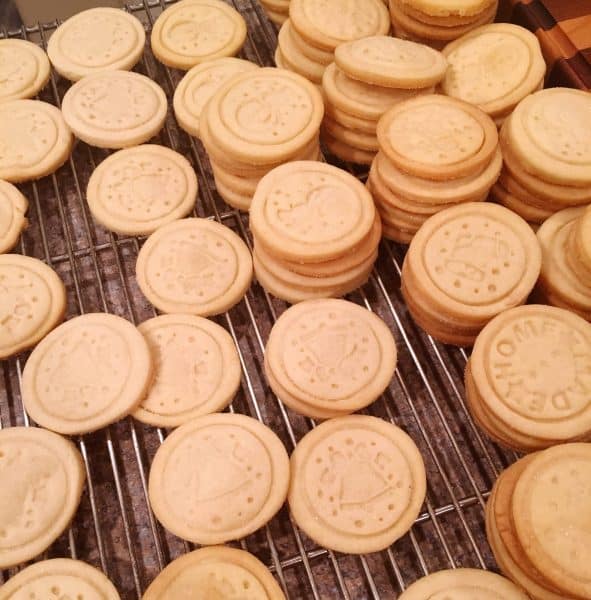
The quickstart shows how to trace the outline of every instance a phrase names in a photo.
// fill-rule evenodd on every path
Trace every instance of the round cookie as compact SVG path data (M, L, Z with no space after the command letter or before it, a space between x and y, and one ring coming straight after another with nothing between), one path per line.
M141 291L161 312L194 314L202 316L208 316L224 312L240 301L249 287L252 277L252 259L246 244L229 228L208 219L192 218L173 222L160 228L147 239L139 253L136 268L136 275Z
M50 76L50 66L48 58L44 51L34 43L19 39L1 39L0 44L0 102L34 97L46 84Z
M365 165L371 165L376 153L355 148L337 140L325 131L323 132L322 141L328 152L343 161Z
M22 392L24 407L33 420L43 427L67 435L83 434L94 431L115 422L134 411L145 396L153 376L152 360L147 343L139 331L128 321L113 314L101 313L88 313L65 322L44 338L31 354L24 368L22 382Z
M496 126L490 117L476 107L462 101L444 96L431 94L420 96L396 105L389 110L378 123L377 134L381 150L395 166L409 174L433 180L442 180L453 179L470 175L482 170L492 159L498 146L498 135Z
M373 36L342 44L335 49L335 60L337 67L350 77L371 84L394 88L414 89L435 86L440 82L446 73L447 61L441 53L424 45L388 36Z
M8 252L14 248L20 236L22 231L26 229L28 222L25 216L28 206L28 201L16 187L7 182L0 180L0 254Z
M147 395L133 415L137 420L160 427L176 427L193 418L223 409L231 402L240 384L241 368L238 354L231 336L221 327L208 319L191 315L161 315L143 322L138 328L148 343L154 364L154 378Z
M69 157L73 141L73 137L59 109L43 101L23 99L0 103L0 178L13 183L38 179L56 171Z
M85 480L85 471L81 455L70 441L54 433L35 427L10 427L0 430L0 475L5 482L11 482L4 489L2 507L0 514L0 567L4 569L32 559L47 549L66 529L78 508ZM7 585L0 587L0 598L5 589Z
M375 220L375 208L371 196L363 184L349 173L328 164L310 161L297 161L282 165L274 169L261 180L250 207L250 225L254 236L278 258L301 262L321 262L339 257L354 247L370 232Z
M280 50L283 63L291 70L305 77L316 84L320 84L326 66L311 59L301 51L293 41L291 34L291 21L288 19L282 26L278 34L278 49Z
M219 195L228 205L241 211L248 212L252 195L252 192L244 193L233 189L220 179L218 175L214 175L215 184Z
M329 117L325 117L322 127L322 131L327 133L331 137L354 148L360 149L369 152L377 153L379 149L377 138L375 134L370 134L348 128L341 125L333 120Z
M101 571L82 561L62 558L57 558L43 561L30 565L9 580L0 589L0 600L22 600L30 598L75 598L81 600L120 600L120 596L112 583Z
M149 478L149 496L151 506L157 518L166 528L179 537L202 545L215 544L245 537L265 525L280 509L286 498L289 481L289 459L281 440L265 425L254 419L241 414L221 413L198 417L183 425L170 434L157 451L151 466Z
M362 415L350 415L329 420L319 425L300 440L291 456L291 481L288 499L291 512L298 526L321 546L341 552L359 554L375 552L385 549L409 530L420 511L426 492L426 476L421 454L411 438L399 428L381 419Z
M244 60L231 57L224 57L213 60L209 60L190 69L180 81L175 91L173 99L173 105L175 116L181 128L194 137L199 137L199 121L204 106L223 84L234 76L244 72L258 68L257 64Z
M63 319L66 308L66 289L61 279L54 270L38 259L15 254L0 255L0 359L7 358L33 346L58 324Z
M486 10L490 5L495 3L490 0L401 0L401 4L408 7L434 17L471 17L479 15L482 11Z
M224 546L212 546L193 551L178 558L169 564L150 585L144 594L142 600L169 600L189 595L198 590L206 598L224 598L228 589L238 591L241 600L286 600L280 587L264 564L251 554L245 551Z
M311 60L318 63L326 66L333 62L334 62L334 52L322 50L309 44L297 31L292 25L290 28L290 34L293 42L300 52L305 55Z
M465 599L472 598L480 600L528 600L528 596L523 591L510 581L501 576L491 572L476 569L458 568L460 569L447 570L436 572L420 579L407 588L401 595L398 600L430 600Z
M164 10L153 25L151 37L151 47L156 59L168 66L186 70L204 61L236 54L245 42L247 31L246 22L236 10L222 0L182 0Z
M70 87L63 98L62 107L64 118L77 137L87 143L96 147L117 149L137 145L147 141L159 132L165 121L167 110L167 102L165 94L161 87L149 78L138 73L123 71L107 71L87 76Z
M100 71L111 70L131 70L141 58L145 43L145 33L142 23L134 16L126 11L115 8L101 7L85 10L69 18L53 32L47 45L47 52L53 66L60 75L72 81L77 81L84 77Z
M191 165L184 156L164 146L146 144L118 151L105 159L93 172L89 180L87 190L87 200L93 217L105 227L120 234L135 235L148 235L164 224L186 216L192 209L197 198L198 184L196 175Z
M367 133L375 134L377 126L377 120L373 120L357 117L341 110L329 102L325 102L325 117L327 116L333 119L337 123L345 127Z

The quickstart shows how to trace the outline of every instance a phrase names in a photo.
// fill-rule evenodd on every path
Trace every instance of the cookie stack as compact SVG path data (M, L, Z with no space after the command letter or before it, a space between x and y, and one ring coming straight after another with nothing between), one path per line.
M440 49L447 43L464 35L475 28L494 21L498 5L498 0L466 0L460 3L436 0L389 0L390 15L394 32L397 37L427 44L435 48Z
M502 166L502 159L498 144L497 128L491 118L476 107L462 101L439 95L429 95L412 99L391 108L378 122L377 134L380 150L373 163L367 183L382 218L384 237L403 243L409 243L422 224L433 214L461 203L485 200L490 189L498 177Z
M340 297L352 291L367 281L377 256L377 248L381 235L381 225L370 194L362 183L352 175L331 165L309 161L298 161L285 164L273 170L260 181L252 201L250 212L250 225L254 241L253 259L256 277L261 285L275 296L292 303L314 298Z
M474 419L491 438L501 444L519 451L526 452L543 449L558 443L591 438L591 401L588 391L591 381L591 373L584 357L591 354L591 324L568 310L542 305L526 305L507 310L488 323L477 337L465 374L465 384L467 404Z
M347 10L343 10L342 3L336 0L291 0L289 7L289 20L284 23L278 37L278 45L275 56L277 66L294 71L320 86L324 69L334 60L334 52L337 46L345 42L370 36L388 34L390 27L388 12L382 0L350 0L347 5Z
M491 548L501 571L523 589L534 600L563 600L591 598L591 580L589 573L591 550L588 542L591 507L588 499L591 488L591 443L573 443L560 445L522 458L500 474L494 486L486 508L486 531Z
M534 93L519 103L511 115L506 120L500 132L500 140L504 161L504 167L500 178L492 193L494 199L510 208L532 223L541 223L554 213L564 208L591 203L591 118L591 96L585 92L568 88L551 88Z
M445 74L447 63L440 53L426 46L386 36L373 36L340 45L335 52L335 63L330 65L324 73L322 84L326 110L322 131L323 142L332 154L346 161L370 164L378 149L378 141L376 135L377 121L387 110L400 101L422 94L431 93Z
M289 10L290 0L260 0L260 3L264 9L269 19L278 26L281 26L289 17Z
M296 160L316 160L320 159L319 130L323 115L322 97L314 85L299 75L282 69L270 68L261 68L241 74L224 83L203 109L200 120L200 137L209 157L219 195L230 205L241 210L248 211L259 180L273 168L285 162Z
M494 204L478 202L461 204L433 215L423 224L411 242L403 264L401 284L402 292L411 316L426 332L442 342L470 347L484 326L499 313L525 302L537 279L541 264L541 251L535 234L525 221L509 210Z

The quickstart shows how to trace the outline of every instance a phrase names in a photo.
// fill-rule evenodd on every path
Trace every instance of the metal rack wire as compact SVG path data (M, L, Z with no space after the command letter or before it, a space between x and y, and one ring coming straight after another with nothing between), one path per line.
M413 580L438 569L462 566L494 568L494 562L484 534L483 507L497 474L515 458L491 443L475 427L464 404L462 377L466 359L464 351L436 343L413 324L400 295L400 267L405 249L383 241L378 262L369 283L348 298L379 314L390 325L399 346L398 372L385 394L364 412L392 421L406 430L420 447L428 471L427 503L410 532L385 552L364 556L342 555L319 547L298 530L285 507L267 527L236 544L258 556L272 569L289 599L395 599ZM167 563L192 547L165 531L154 519L147 502L147 483L150 461L167 433L129 419L75 440L84 458L88 484L78 513L69 530L42 557L70 556L98 566L114 581L124 599L140 598L147 585ZM110 311L138 323L156 314L140 293L135 280L135 260L143 239L112 234L94 223L85 202L86 183L93 169L107 153L78 142L69 161L54 175L20 187L30 201L29 226L16 251L43 259L62 276L68 291L68 316L95 311ZM274 320L287 306L254 283L242 303L215 320L230 332L238 349L243 373L241 390L229 409L256 417L274 429L290 450L315 423L286 409L267 386L261 371L265 343ZM193 164L201 185L194 215L215 219L231 227L251 246L247 217L227 208L216 193L208 160L200 144L179 129L170 111L165 128L155 141L183 153ZM232 0L249 24L249 35L241 56L264 65L271 65L277 34L256 0ZM32 425L22 407L20 381L25 355L1 363L0 388L0 426ZM161 84L170 99L182 74L156 62L148 47L137 69ZM147 0L127 8L150 29L154 20L169 1ZM4 33L4 37L27 38L44 46L58 22ZM58 106L69 83L54 75L39 97ZM12 569L0 575L4 581L19 569Z

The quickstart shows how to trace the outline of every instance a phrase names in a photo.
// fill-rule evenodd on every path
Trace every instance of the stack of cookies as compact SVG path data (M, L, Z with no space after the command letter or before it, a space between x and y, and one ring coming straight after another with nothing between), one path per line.
M378 119L397 102L422 94L432 93L445 74L447 62L440 53L426 46L386 36L374 36L342 44L335 50L335 62L326 69L322 81L326 110L322 132L322 139L328 149L336 156L346 161L370 164L378 149L376 131Z
M390 26L388 11L382 0L350 0L344 11L339 2L320 0L291 0L289 7L289 20L284 23L279 34L275 60L277 66L294 71L320 86L324 69L334 60L334 52L337 46L345 42L370 36L389 34Z
M290 0L260 0L260 3L264 9L269 19L278 26L280 26L289 18L289 10Z
M423 224L411 242L403 264L401 286L409 312L418 325L435 338L443 342L463 346L471 346L482 328L499 313L525 302L539 275L541 263L541 251L535 235L527 223L511 211L495 204L480 202L462 204L442 211L431 217Z
M591 563L591 547L589 543L589 524L591 520L591 506L589 502L589 493L591 489L591 443L572 443L557 446L524 457L502 472L495 484L486 507L486 532L492 550L501 571L523 589L533 600L567 600L591 598L591 582L589 567Z
M309 161L299 161L285 164L273 170L260 181L250 207L250 225L254 241L253 257L256 277L261 285L275 296L292 303L314 298L340 297L352 291L367 281L377 256L377 248L381 235L381 225L370 194L362 183L351 174L328 164Z
M453 2L437 0L389 0L390 14L394 33L398 37L427 44L435 48L440 49L447 43L464 35L475 28L494 21L498 5L498 0L465 0L461 2Z
M486 325L477 338L465 374L466 401L474 420L495 441L510 448L524 452L543 449L562 442L591 439L591 402L588 391L591 381L590 362L584 358L591 354L591 324L568 310L542 305L525 305L503 312Z
M299 75L285 70L273 68L262 68L243 73L224 83L203 109L200 120L200 136L209 157L219 195L230 205L241 210L248 211L252 197L260 179L277 165L294 160L316 160L320 159L319 130L323 115L322 97L314 85Z
M498 177L502 166L502 159L498 144L497 128L491 118L476 107L462 101L440 95L429 95L412 99L394 106L378 122L377 133L380 150L373 163L367 183L382 218L384 237L403 243L409 243L422 224L433 214L461 203L485 200L490 189Z
M591 203L591 118L591 97L587 92L566 88L551 88L534 93L521 101L505 122L500 133L500 140L504 161L504 167L500 179L493 189L493 198L513 210L532 223L541 223L554 213L564 208Z

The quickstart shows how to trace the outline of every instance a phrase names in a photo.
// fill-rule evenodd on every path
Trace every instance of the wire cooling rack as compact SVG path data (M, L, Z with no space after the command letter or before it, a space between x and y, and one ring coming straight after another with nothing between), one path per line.
M398 369L386 393L364 412L398 424L411 435L423 454L429 479L426 503L410 532L386 551L364 556L343 555L319 547L298 529L285 506L266 527L236 544L251 552L268 565L290 599L394 599L415 579L442 568L461 567L496 568L485 537L483 508L495 478L515 457L497 447L478 431L465 408L462 377L467 355L463 350L436 343L413 324L400 294L400 270L405 248L383 240L378 261L368 284L347 298L382 316L393 332L399 349ZM124 600L138 599L164 565L193 547L167 532L157 523L147 504L147 484L150 462L167 433L128 418L105 429L74 439L84 459L88 482L77 514L71 526L41 558L75 557L101 568L114 582ZM139 324L156 313L139 291L135 277L135 261L144 239L114 235L94 223L85 202L85 189L92 170L108 153L78 142L68 162L52 176L20 186L30 202L29 227L15 251L44 260L56 270L67 285L69 317L92 311L108 311ZM271 326L287 305L270 296L254 282L243 302L215 320L230 332L238 348L242 369L242 386L229 410L250 415L268 424L281 438L289 451L315 423L290 411L272 394L262 374L263 352ZM159 82L170 101L166 126L155 141L179 151L192 162L201 184L194 215L215 219L234 229L251 247L248 217L228 208L216 193L211 168L201 145L178 128L171 109L173 91L183 74L157 63L148 47L136 70ZM233 4L248 21L249 33L242 57L263 65L272 65L277 32L256 0L234 0ZM23 410L19 388L26 354L0 363L0 426L33 425ZM1 36L27 38L44 46L58 22L8 32L0 30ZM126 7L150 30L153 22L168 2L147 1ZM54 74L39 98L59 106L69 83ZM19 569L1 572L4 581ZM363 179L366 173L350 167L351 172Z

